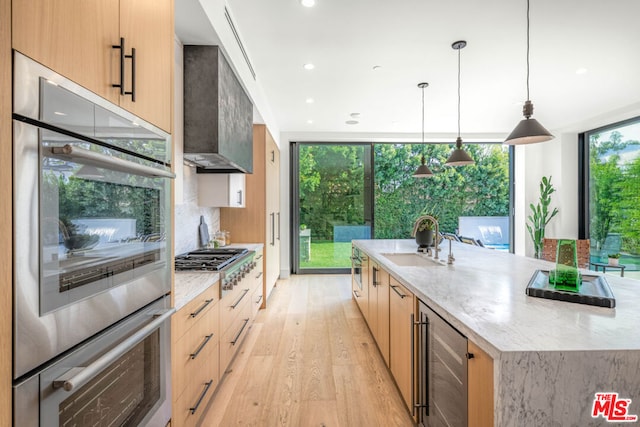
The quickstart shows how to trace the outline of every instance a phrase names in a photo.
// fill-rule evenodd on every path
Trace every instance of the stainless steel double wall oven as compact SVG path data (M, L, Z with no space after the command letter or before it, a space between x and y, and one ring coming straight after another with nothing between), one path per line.
M14 322L13 333L14 426L121 425L165 425L171 416L170 379L170 310L171 256L170 177L171 142L169 135L24 56L14 51L14 197Z

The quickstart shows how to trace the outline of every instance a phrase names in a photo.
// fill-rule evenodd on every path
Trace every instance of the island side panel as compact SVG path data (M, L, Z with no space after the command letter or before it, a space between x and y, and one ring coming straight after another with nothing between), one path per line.
M496 375L495 391L496 395L495 426L562 426L601 426L607 422L601 417L595 419L591 416L596 392L616 392L621 399L632 399L629 409L629 414L640 415L640 351L571 351L567 352L518 352L502 353Z

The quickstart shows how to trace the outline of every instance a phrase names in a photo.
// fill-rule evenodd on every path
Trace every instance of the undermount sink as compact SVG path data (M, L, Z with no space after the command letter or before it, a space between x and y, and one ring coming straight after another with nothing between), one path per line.
M427 256L415 253L383 253L382 256L386 258L393 263L399 266L422 267L441 266L445 264Z

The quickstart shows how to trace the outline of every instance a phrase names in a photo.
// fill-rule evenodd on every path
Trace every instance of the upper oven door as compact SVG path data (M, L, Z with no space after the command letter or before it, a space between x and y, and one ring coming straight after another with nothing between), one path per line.
M16 53L16 101L14 117L14 378L18 377L170 291L171 224L170 219L171 174L167 160L170 155L170 141L168 135L126 114L115 106L97 104L100 99ZM32 94L30 105L26 94Z

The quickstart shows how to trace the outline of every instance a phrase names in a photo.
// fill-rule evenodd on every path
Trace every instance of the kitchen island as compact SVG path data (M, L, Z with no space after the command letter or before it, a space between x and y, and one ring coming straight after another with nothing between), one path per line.
M425 262L421 267L402 265L385 254L415 254L417 246L413 240L354 240L353 244L367 254L374 261L462 334L493 358L494 422L495 426L595 426L608 424L602 417L595 419L591 416L596 393L609 392L618 393L620 399L631 399L628 409L628 415L640 415L640 281L607 275L606 277L616 299L616 307L612 309L532 297L525 295L526 287L535 271L554 269L553 263L454 242L452 248L456 259L453 265L447 265L448 241L442 242L439 262Z

